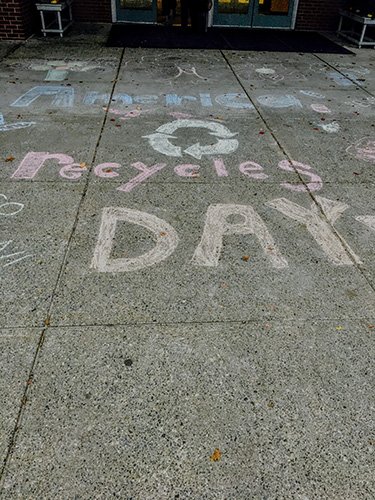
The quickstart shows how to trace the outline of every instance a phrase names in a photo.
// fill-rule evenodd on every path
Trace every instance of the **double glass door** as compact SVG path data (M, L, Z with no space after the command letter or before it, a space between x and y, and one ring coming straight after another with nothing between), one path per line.
M296 0L213 0L213 26L220 26L264 27L286 28L291 28L294 6ZM123 21L141 23L156 23L161 21L162 4L162 0L116 0L117 6L117 21ZM177 0L177 14L179 13L180 5L180 0Z
M295 0L215 0L214 5L214 9L213 24L219 26L267 27L282 28L291 28L294 5Z

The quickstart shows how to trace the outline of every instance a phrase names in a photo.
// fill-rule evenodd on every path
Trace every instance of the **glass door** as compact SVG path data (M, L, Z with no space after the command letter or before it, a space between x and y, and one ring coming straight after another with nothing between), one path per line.
M253 9L253 0L216 0L214 4L213 24L219 26L251 26L251 22Z
M157 0L116 0L117 6L117 20L120 21L136 22L141 23L157 23Z
M284 28L291 28L294 3L294 0L257 0L254 7L252 23L252 27L261 27Z
M237 26L260 27L285 28L291 28L295 0L215 0L214 5L214 11L213 24L219 26Z

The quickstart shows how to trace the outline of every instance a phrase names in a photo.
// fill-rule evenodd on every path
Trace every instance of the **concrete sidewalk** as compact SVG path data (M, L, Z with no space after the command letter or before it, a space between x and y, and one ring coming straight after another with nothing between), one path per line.
M127 49L105 48L108 26L98 26L91 32L73 31L62 39L32 39L22 45L2 44L0 111L0 271L1 275L0 328L0 452L3 465L0 494L3 499L136 499L373 500L375 496L374 444L375 270L375 50L350 48L355 55Z

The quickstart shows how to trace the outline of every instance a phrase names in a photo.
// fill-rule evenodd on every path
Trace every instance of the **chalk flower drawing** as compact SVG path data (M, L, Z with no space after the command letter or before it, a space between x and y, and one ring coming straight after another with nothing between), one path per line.
M21 251L5 254L3 253L8 246L13 243L13 240L8 240L6 241L0 241L0 267L4 268L14 264L31 256L30 254L26 254L26 251ZM14 216L21 212L24 207L23 203L12 202L8 202L7 198L4 194L0 194L0 222L3 217L9 217Z

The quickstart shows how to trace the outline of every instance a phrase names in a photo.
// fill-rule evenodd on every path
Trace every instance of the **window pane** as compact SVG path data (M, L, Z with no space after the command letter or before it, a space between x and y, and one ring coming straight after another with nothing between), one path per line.
M258 13L262 15L288 15L290 0L259 0Z
M146 10L152 10L152 0L121 0L121 9L127 9Z
M248 14L249 8L249 0L218 0L218 13L223 14Z

